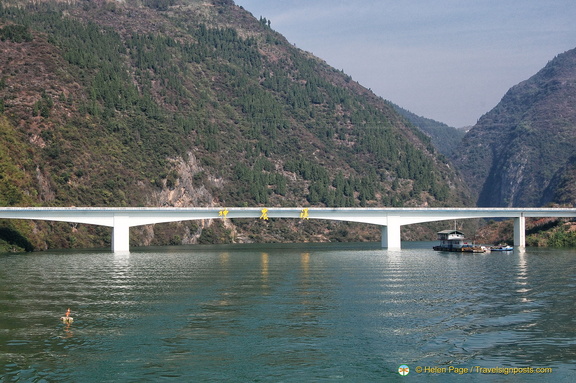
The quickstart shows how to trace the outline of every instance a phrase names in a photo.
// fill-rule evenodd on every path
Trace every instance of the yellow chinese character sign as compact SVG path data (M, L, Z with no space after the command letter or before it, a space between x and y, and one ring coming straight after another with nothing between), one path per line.
M309 214L308 210L310 209L307 208L303 208L300 214L300 218L305 219L309 219Z
M230 212L225 208L225 209L219 211L219 216L224 217L222 218L226 218L228 213Z
M261 211L261 214L260 219L264 220L268 220L268 210L267 208L263 208Z

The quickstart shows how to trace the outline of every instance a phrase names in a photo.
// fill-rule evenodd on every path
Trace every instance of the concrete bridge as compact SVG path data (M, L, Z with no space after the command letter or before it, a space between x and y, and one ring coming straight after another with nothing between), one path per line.
M525 246L525 217L576 217L576 208L326 208L304 207L188 207L184 208L166 207L162 208L148 207L120 208L116 207L0 207L0 218L60 221L107 226L113 228L112 252L129 252L129 228L135 226L188 220L250 218L258 219L281 218L306 219L321 219L358 222L382 226L382 248L400 249L401 245L400 227L405 225L435 221L478 218L514 218L514 246L523 252Z

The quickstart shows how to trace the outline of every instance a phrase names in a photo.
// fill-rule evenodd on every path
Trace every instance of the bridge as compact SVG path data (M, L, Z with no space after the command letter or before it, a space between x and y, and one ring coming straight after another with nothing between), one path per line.
M378 225L381 226L382 237L381 242L383 248L397 250L401 248L401 239L400 230L401 226L419 223L447 220L455 220L477 218L514 218L514 246L523 252L525 248L525 218L530 217L576 217L576 208L326 208L304 207L188 207L64 207L0 207L0 218L13 219L46 220L107 226L113 228L112 245L112 252L129 252L129 228L135 226L191 220L250 218L267 220L273 218L314 219L347 221Z

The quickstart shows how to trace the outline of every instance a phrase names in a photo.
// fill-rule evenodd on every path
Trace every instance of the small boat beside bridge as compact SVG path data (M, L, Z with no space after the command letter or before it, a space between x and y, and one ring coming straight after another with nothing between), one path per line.
M505 244L500 244L502 245L493 246L489 247L489 250L492 251L512 251L514 250L513 246L512 246Z

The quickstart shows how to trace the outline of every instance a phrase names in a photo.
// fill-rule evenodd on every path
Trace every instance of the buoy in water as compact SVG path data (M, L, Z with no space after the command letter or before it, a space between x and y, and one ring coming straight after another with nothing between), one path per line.
M69 316L71 311L69 307L65 315L66 316L64 316L60 318L63 323L69 324L73 322L73 318Z

